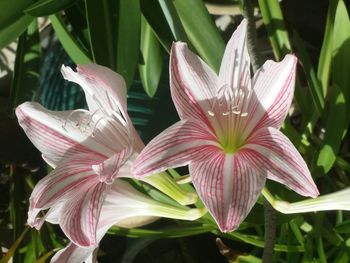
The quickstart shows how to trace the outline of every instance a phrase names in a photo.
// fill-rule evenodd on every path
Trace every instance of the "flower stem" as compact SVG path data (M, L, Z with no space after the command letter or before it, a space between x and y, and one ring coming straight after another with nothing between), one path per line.
M254 73L262 66L262 62L260 54L257 47L257 40L255 22L254 13L254 9L250 0L243 0L243 14L247 21L247 42L248 50L250 57ZM264 202L265 226L265 244L263 254L263 263L272 262L273 250L275 245L276 233L276 214L274 209L266 199Z
M254 8L250 0L243 0L243 15L247 20L248 23L247 28L247 42L248 50L252 65L254 74L262 65L262 61L261 56L258 50L257 43L256 27L255 26Z

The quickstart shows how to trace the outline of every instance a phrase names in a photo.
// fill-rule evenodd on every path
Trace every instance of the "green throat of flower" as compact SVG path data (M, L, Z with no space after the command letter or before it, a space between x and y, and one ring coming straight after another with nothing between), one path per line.
M229 136L221 143L222 149L223 147L224 152L229 154L236 153L240 148L243 144L243 142L242 141L238 139L233 136Z

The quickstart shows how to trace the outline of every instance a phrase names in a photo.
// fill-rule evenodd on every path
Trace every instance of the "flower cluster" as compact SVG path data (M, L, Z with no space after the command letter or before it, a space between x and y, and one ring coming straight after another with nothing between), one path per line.
M17 108L16 113L20 124L33 143L42 153L43 159L55 169L37 184L30 198L28 224L39 229L45 220L59 225L71 243L52 258L51 262L74 262L93 261L98 244L109 228L130 218L140 218L137 224L127 225L131 227L148 222L155 217L165 217L194 220L202 216L205 210L189 208L186 204L194 203L196 199L193 193L186 193L162 172L169 168L188 165L192 182L200 198L223 232L231 231L237 228L251 210L263 188L267 178L282 183L301 195L315 197L319 194L316 186L303 159L289 140L279 129L286 116L292 100L297 59L292 55L288 55L279 63L267 61L251 79L249 55L246 44L246 23L244 19L227 45L218 76L197 56L188 49L185 43L174 43L171 51L170 72L170 85L172 97L181 120L170 127L156 137L145 147L132 124L127 112L125 83L120 75L104 67L96 65L78 66L77 73L68 67L62 67L62 73L65 79L79 84L85 92L88 110L79 110L59 112L49 111L37 103L27 102ZM138 178L160 189L183 205L183 209L156 201L133 188L129 182L130 178Z

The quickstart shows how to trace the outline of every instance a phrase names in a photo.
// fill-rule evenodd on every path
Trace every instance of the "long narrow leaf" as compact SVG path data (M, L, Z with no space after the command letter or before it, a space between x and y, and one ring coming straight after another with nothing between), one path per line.
M332 51L332 45L333 33L335 14L337 4L339 0L329 0L330 4L329 4L326 24L323 42L320 54L317 72L317 76L320 80L324 98L327 94L327 93L331 71Z
M301 60L305 73L308 83L310 91L315 107L318 116L320 115L323 109L325 104L324 99L322 88L320 84L320 82L317 77L313 66L312 65L311 60L308 54L305 46L302 39L296 31L293 32L295 33L293 33L298 52L299 58Z
M78 0L39 0L28 7L23 11L28 14L36 17L47 16L63 10L67 8L76 2Z
M215 24L209 14L203 2L199 0L174 0L174 4L191 44L194 46L198 53L214 70L218 72L221 63L223 52L224 52L225 44Z
M176 40L179 41L188 42L186 34L179 17L177 13L172 0L160 0L159 2L166 19Z
M89 57L85 51L74 38L70 33L63 21L62 17L58 14L50 15L50 19L57 36L65 50L72 60L77 64L87 64L92 63L92 61Z
M284 24L284 21L280 5L278 0L259 0L259 4L264 23L267 28L268 33L269 37L276 59L279 60L287 53L291 52L291 47L290 42L288 37L288 33Z
M15 2L11 0L1 0L0 3L0 30L2 30L5 28L9 27L10 25L23 18L24 14L23 15L23 10L31 4L35 2L35 0L16 0Z
M138 62L139 54L140 40L141 13L139 0L119 0L119 11L118 32L117 49L116 66L117 72L121 74L124 78L128 87L130 87L133 81Z
M323 142L323 146L320 151L317 161L317 166L322 167L325 174L330 170L334 163L336 159L342 138L346 129L346 109L345 98L343 93L339 87L335 86L333 88L333 95L329 103L329 111L323 116L326 118L325 125L325 137Z
M145 91L150 97L153 97L157 90L162 70L162 54L160 44L157 39L148 23L144 17L141 24L141 49L142 61L139 66L140 77Z
M10 248L6 254L0 259L0 263L6 263L10 262L10 261L17 249L20 244L24 238L29 229L29 227L27 227L18 238Z
M38 29L37 21L35 20L28 28L27 32L23 33L19 39L16 55L13 86L11 92L11 105L13 110L20 104L24 102L32 99L33 95L38 88L39 79L40 61L41 50L40 49L40 39Z
M18 36L22 34L33 20L33 17L31 17L27 15L23 16L14 23L4 28L0 29L0 50L8 45L15 40Z
M108 67L112 69L116 70L116 57L117 29L118 24L117 16L118 10L117 1L105 0L98 1L92 0L85 0L86 8L86 14L88 27L89 31L90 43L94 62Z
M164 14L158 1L156 0L142 0L140 1L142 13L151 27L158 39L167 52L170 52L171 44L175 39L173 35L170 27L168 24Z

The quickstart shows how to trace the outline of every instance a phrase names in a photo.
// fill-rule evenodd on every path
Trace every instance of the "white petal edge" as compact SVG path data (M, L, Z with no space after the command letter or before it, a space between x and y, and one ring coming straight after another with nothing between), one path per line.
M244 147L245 150L249 149L249 161L251 164L266 170L267 174L267 178L278 182L285 185L301 195L306 196L317 197L319 194L317 187L313 180L309 170L301 155L287 137L278 130L272 127L269 127L261 129L252 135L248 142Z
M170 77L171 95L178 113L181 119L199 119L210 127L211 125L208 119L208 111L212 111L212 100L215 96L216 88L218 80L217 76L204 61L187 48L187 44L180 42L175 42L172 46L170 57Z
M166 170L167 168L174 167L184 166L197 159L201 159L207 147L219 147L213 134L204 126L201 123L188 120L180 121L171 126L153 139L142 151L138 157L137 157L132 166L132 172L134 176L142 176L154 174Z
M27 136L37 148L41 151L44 156L44 159L48 161L50 165L56 166L61 160L79 153L94 153L103 156L108 156L114 153L111 150L98 142L91 137L92 128L87 125L86 122L90 117L89 113L79 111L79 112L66 111L58 112L47 110L39 104L34 102L26 102L17 107L16 114L20 125L24 130Z
M242 89L243 92L245 92L251 88L250 85L251 76L250 75L250 57L248 52L247 43L247 20L244 18L240 24L234 32L226 46L223 58L221 64L219 74L219 84L218 88L225 86L230 89L233 93L237 90Z
M253 90L247 110L248 115L245 119L246 126L243 127L245 138L250 134L259 128L271 126L275 128L280 128L288 112L293 98L296 72L297 58L293 55L288 55L280 62L275 62L270 60L265 62L263 66L258 70L253 79Z
M62 66L61 73L66 80L74 82L78 84L83 88L90 111L100 110L104 112L104 115L113 115L113 112L117 112L122 111L125 116L126 110L126 85L124 79L117 73L106 67L95 64L91 64L87 65L78 65L76 73L70 67Z
M262 174L256 169L252 167L245 161L244 156L238 153L234 154L226 154L221 151L213 151L208 155L206 160L201 162L193 162L189 165L190 175L199 196L217 223L222 232L229 232L235 230L246 217L254 205L265 183L266 175Z

